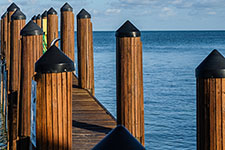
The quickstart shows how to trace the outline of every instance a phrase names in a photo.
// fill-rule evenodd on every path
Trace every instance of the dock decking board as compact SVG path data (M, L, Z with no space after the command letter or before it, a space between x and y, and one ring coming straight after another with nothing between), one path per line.
M87 90L79 88L78 87L78 82L77 77L73 76L72 101L72 149L75 150L89 150L93 148L100 140L106 136L106 134L116 127L116 121L114 117L92 96L90 94Z

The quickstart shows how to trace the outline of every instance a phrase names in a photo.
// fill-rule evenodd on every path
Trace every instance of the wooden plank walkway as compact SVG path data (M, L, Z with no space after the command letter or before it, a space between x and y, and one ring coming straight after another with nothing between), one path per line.
M72 144L73 150L89 150L93 148L102 138L106 136L109 131L116 127L116 121L114 117L100 104L96 98L90 95L88 91L84 89L78 88L78 82L76 77L73 77L72 99L72 125L73 123L72 130Z

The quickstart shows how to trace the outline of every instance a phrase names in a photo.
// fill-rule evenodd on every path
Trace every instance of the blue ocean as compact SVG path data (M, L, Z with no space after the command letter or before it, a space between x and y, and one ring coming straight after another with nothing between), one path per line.
M157 150L192 150L196 149L196 88L195 69L213 49L216 49L225 55L225 31L145 31L141 33L141 39L143 43L143 66L144 86L145 130L145 145L146 149ZM94 32L93 36L94 50L94 63L96 96L105 107L116 117L116 49L115 32Z
M143 67L144 85L145 129L145 145L146 149L157 150L192 150L196 149L196 88L195 69L206 56L214 49L216 49L225 55L225 31L143 31L141 34L141 38L143 45ZM93 32L94 54L94 64L96 97L116 118L116 43L115 32ZM1 137L0 139L0 147L3 142Z

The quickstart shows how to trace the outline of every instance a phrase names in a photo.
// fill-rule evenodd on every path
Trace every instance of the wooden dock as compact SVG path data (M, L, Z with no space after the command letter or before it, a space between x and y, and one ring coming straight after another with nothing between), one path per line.
M116 127L116 121L114 117L102 106L96 98L91 95L88 91L84 89L78 88L78 81L76 77L74 75L73 79L72 98L72 125L73 123L72 130L72 149L75 150L89 150L93 148L102 138L106 136L106 134Z

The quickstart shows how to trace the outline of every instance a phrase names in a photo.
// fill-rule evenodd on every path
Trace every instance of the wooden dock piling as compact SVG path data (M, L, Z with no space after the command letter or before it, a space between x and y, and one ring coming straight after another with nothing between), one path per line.
M37 99L36 112L37 120L36 118L37 146L37 150L48 149L55 149L53 150L63 149L72 150L72 74L71 72L75 70L73 61L54 45L47 50L47 52L35 63L35 70L37 73L36 77L37 85Z
M117 125L124 125L132 134L136 138L144 145L144 113L143 90L143 81L142 58L142 44L140 36L140 32L130 21L126 21L116 32L116 46L117 44L116 53L117 87Z
M41 24L42 20L41 19L41 15L39 13L36 18L36 22L39 27L41 28Z
M4 58L5 56L5 55L7 47L7 21L8 23L7 18L7 12L5 12L1 17L1 54Z
M86 89L93 95L95 94L94 85L94 71L93 44L93 35L92 30L91 15L84 9L83 9L78 13L77 18L77 45L78 53L77 51L78 57L78 80L79 86Z
M225 112L224 113L225 105L225 59L217 50L213 50L205 59L196 69L197 87L197 150L221 150L225 145L225 130L224 126Z
M30 135L30 126L31 118L30 120L31 104L31 82L33 77L35 73L34 70L34 66L35 62L39 59L42 54L42 44L43 32L41 28L35 23L31 20L21 31L22 39L22 44L21 73L21 80L20 101L21 99L20 108L19 131L19 136L22 137L29 137Z
M47 36L47 48L50 48L51 43L54 39L58 38L58 18L57 13L54 9L54 8L51 7L48 11L47 14L47 33L48 31ZM58 46L58 43L56 43L56 46Z
M64 53L72 60L74 61L74 28L74 19L73 8L67 3L66 2L60 10L61 12L61 28L60 32L61 36L61 48Z
M11 17L16 10L20 8L14 3L12 3L7 9L7 19L8 17L7 22L8 20L7 27L7 39L6 43L7 42L6 56L5 60L6 58L6 69L8 72L7 74L8 78L7 87L9 88L10 71L10 51L11 47L10 49L11 32L11 27L10 29L11 25L10 26L11 22Z
M16 144L18 129L19 104L19 94L20 86L21 58L21 38L20 33L21 29L25 26L26 17L18 8L13 14L11 17L11 40L10 45L11 43L10 50L10 69L9 88L9 93L8 100L9 104L10 104L8 109L9 113L9 120L10 120L8 124L9 126L9 137L13 139L14 150L15 148L16 150Z

